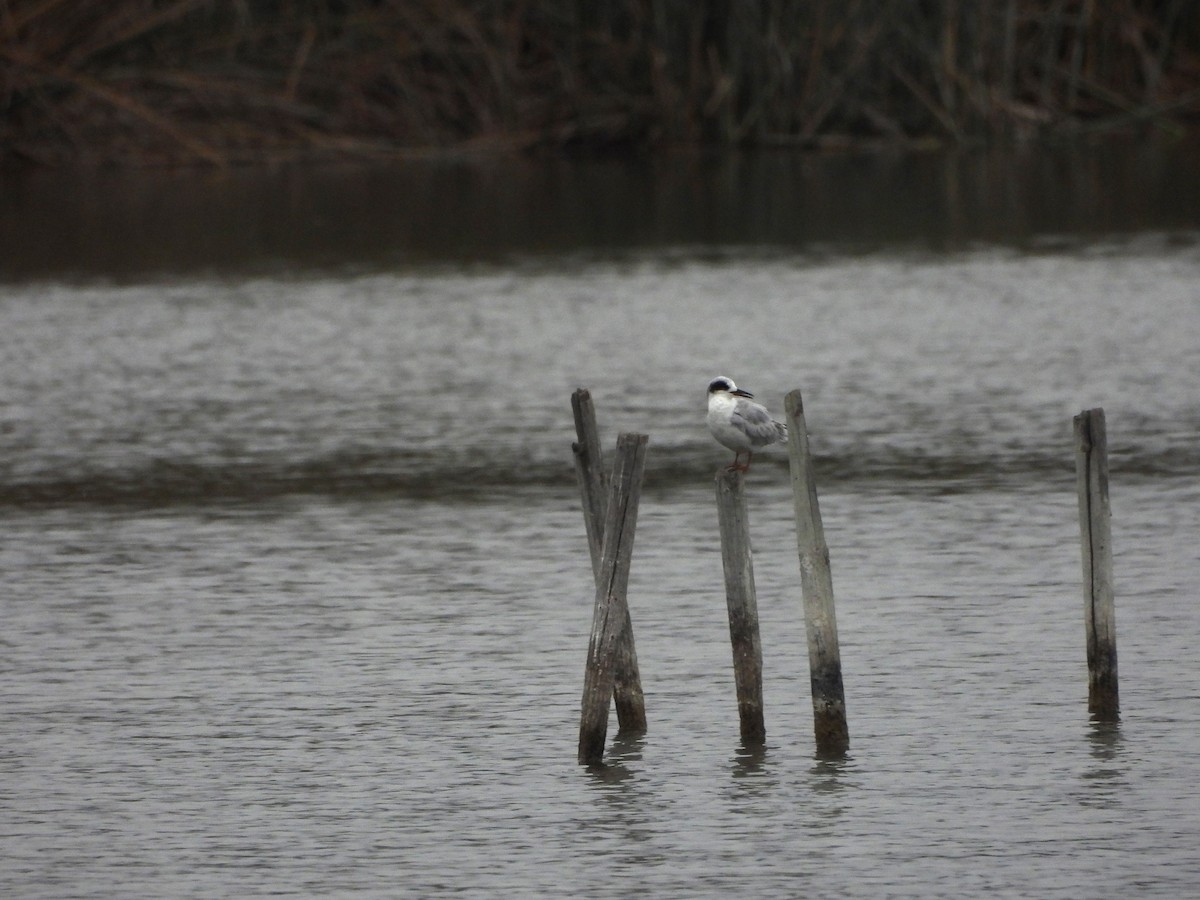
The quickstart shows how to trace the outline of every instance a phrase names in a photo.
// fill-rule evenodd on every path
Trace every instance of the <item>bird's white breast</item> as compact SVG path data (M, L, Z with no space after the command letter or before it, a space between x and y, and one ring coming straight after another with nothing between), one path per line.
M711 394L708 401L707 425L714 438L724 446L735 451L745 451L751 449L751 442L745 433L731 424L730 419L737 402L736 397L724 392Z

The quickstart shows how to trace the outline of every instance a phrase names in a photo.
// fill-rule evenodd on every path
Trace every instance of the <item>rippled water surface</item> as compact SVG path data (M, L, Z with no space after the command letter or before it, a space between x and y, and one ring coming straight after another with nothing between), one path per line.
M475 896L1186 896L1200 889L1200 682L1194 649L1200 630L1200 246L1192 235L1149 234L1032 249L822 251L688 249L347 273L19 283L0 286L0 566L4 572L0 789L4 812L0 891L11 897L462 895ZM761 454L747 479L765 662L766 750L740 747L711 476L728 456L703 430L704 387L714 374L731 375L779 413L787 390L803 389L837 596L851 750L843 760L815 758L795 541L784 453ZM636 740L613 735L603 770L576 765L579 703L591 616L591 575L571 463L571 390L591 388L607 447L619 431L647 431L651 441L629 593L650 729ZM1122 694L1119 724L1089 721L1070 417L1095 405L1107 410Z

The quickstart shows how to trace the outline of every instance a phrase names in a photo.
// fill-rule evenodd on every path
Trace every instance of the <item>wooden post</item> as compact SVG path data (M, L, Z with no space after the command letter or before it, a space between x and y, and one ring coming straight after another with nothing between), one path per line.
M735 680L742 742L746 748L760 747L766 742L762 692L762 653L743 478L740 472L722 468L716 475L716 493Z
M788 418L788 444L809 659L816 743L819 754L837 756L849 749L849 740L829 555L823 531L800 391L795 389L786 396L785 405Z
M1101 718L1115 718L1119 712L1118 675L1108 472L1106 426L1103 408L1084 411L1074 417L1077 487L1081 536L1087 659L1089 674L1089 711Z
M578 757L580 764L595 765L602 763L610 700L613 694L618 663L620 638L628 621L626 596L637 513L644 471L647 434L621 434L618 439L617 451L607 504L602 554L596 588L593 623L590 638L583 694Z
M584 516L594 575L598 573L602 549L606 486L602 463L602 454L594 408L588 389L579 388L573 393L571 399L578 441L572 445L583 506Z
M571 397L578 441L572 445L594 575L599 585L605 523L606 497L599 437L595 414L589 391L578 388ZM624 609L625 621L618 639L613 692L620 732L626 734L644 732L647 727L644 700L630 614L626 603Z

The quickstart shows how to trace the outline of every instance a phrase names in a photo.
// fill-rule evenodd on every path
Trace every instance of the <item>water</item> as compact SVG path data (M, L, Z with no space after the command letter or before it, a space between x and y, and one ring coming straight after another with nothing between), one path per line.
M264 272L243 267L12 279L0 288L0 558L3 592L0 890L8 897L564 895L603 896L1186 896L1200 887L1200 697L1194 653L1200 537L1200 240L1180 229L931 247L905 242L851 246L693 245L509 255L501 259ZM729 456L703 430L704 387L714 374L729 374L779 413L786 390L804 389L837 598L852 751L841 761L815 758L786 460L779 450L756 457L748 487L765 661L767 748L757 754L739 746L711 474ZM607 447L619 429L652 435L629 594L651 730L641 739L613 738L603 771L575 765L579 704L591 611L591 574L571 466L570 391L591 387ZM1070 416L1096 404L1107 410L1123 713L1117 725L1088 720Z

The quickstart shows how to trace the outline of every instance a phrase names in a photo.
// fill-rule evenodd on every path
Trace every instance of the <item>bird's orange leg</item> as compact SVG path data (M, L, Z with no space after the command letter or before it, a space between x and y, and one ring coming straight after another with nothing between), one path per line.
M747 462L743 464L740 461L740 456L742 451L736 451L734 462L726 468L730 471L747 472L749 467L749 460L752 455L751 451L747 451L748 457Z

